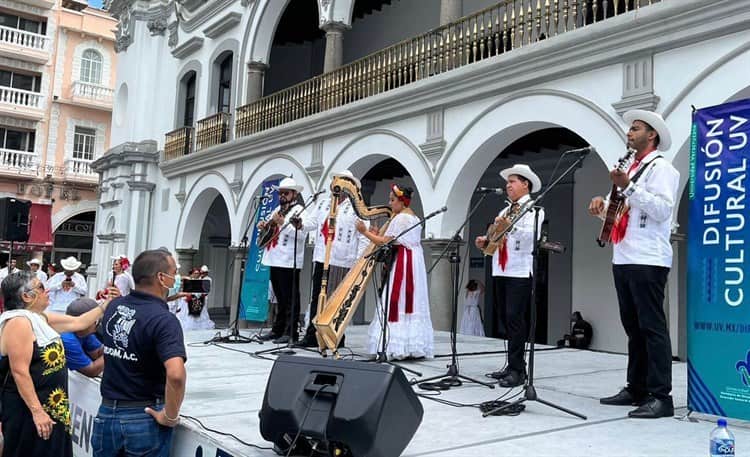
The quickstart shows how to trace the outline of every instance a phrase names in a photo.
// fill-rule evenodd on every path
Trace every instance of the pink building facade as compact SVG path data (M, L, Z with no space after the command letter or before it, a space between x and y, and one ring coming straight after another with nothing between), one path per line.
M117 23L105 11L89 7L84 0L4 0L0 6L0 196L30 200L34 205L35 216L49 214L52 236L46 235L47 240L39 239L39 234L27 245L17 246L13 249L19 265L33 256L58 265L60 259L74 254L86 265L90 263L99 178L88 166L109 148L116 61L114 29ZM0 243L3 265L7 259L8 243ZM52 241L52 246L42 246L45 241Z

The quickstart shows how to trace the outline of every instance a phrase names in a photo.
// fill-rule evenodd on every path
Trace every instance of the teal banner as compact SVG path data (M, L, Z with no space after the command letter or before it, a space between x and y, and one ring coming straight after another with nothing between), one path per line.
M750 265L750 258L745 258L745 247L750 236L748 202L746 196L748 165L750 154L750 98L696 111L693 116L689 170L689 182L688 279L688 405L691 410L750 421L750 305L746 299L750 299L750 289L744 279Z
M268 292L270 277L269 268L261 264L263 252L257 245L258 232L257 222L267 218L278 204L278 193L274 191L279 182L279 178L263 182L257 208L254 215L251 241L249 245L242 288L240 314L245 320L259 322L266 322L268 314Z

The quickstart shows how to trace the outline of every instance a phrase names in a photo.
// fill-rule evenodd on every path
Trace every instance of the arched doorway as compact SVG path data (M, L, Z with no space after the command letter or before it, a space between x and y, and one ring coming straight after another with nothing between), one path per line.
M232 258L229 251L229 247L231 243L231 226L229 214L225 201L221 195L217 195L213 200L209 208L201 228L198 249L194 256L192 267L197 269L206 264L210 271L209 275L212 280L212 289L207 298L206 304L213 319L220 316L228 315L230 306L230 298ZM187 266L181 265L181 274L187 274Z
M306 80L310 79L322 73L325 55L325 32L319 28L318 0L295 0L288 3L274 33L268 66L264 80L263 95L267 96Z
M80 270L82 275L92 260L92 251L94 235L96 212L92 211L88 211L72 216L57 227L53 233L53 250L49 253L45 253L43 261L55 264L58 269L60 260L70 256L74 256L83 264Z
M536 273L536 305L537 311L536 342L552 344L569 330L569 320L572 310L572 273L573 260L571 248L573 244L573 206L575 199L575 173L564 177L544 198L540 204L545 212L541 236L560 243L567 248L562 254L540 251ZM489 165L476 185L493 188L505 188L505 181L499 175L501 170L520 163L529 165L540 178L544 189L574 162L575 156L562 154L567 150L586 146L587 142L573 131L563 128L552 127L535 130L519 138L503 149ZM493 302L491 257L485 256L473 246L474 237L485 234L489 224L507 204L505 195L490 194L484 200L469 223L468 244L468 277L463 282L473 279L481 280L487 287L484 299L485 332L487 336L505 337L505 330L499 321ZM479 201L481 195L475 194L470 198L472 207ZM598 164L605 175L603 164ZM539 193L533 192L532 197L536 197Z

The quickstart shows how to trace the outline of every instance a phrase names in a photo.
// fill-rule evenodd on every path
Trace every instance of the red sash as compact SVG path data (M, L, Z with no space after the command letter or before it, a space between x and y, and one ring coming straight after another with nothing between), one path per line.
M615 224L612 230L611 237L612 242L616 244L620 242L624 239L626 233L629 220L629 210L626 210ZM628 175L639 166L641 160L635 160L631 166L628 171Z
M404 277L404 268L406 268L405 314L413 314L414 279L413 275L412 254L411 250L401 245L397 245L397 249L396 268L394 274L394 280L390 298L388 322L398 322L398 305L402 284Z

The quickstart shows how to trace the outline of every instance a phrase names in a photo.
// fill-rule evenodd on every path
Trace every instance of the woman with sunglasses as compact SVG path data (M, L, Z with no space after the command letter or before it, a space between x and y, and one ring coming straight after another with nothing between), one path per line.
M385 244L400 235L395 244L395 253L390 273L388 287L384 289L382 298L384 309L377 309L368 331L368 353L377 354L381 347L381 325L385 325L385 317L379 314L387 310L387 329L386 354L389 359L407 359L432 358L434 348L433 331L430 313L429 295L426 270L421 242L421 226L416 225L420 220L409 206L413 195L413 189L392 184L389 199L389 205L394 214L384 234L380 235L368 230L365 224L359 221L356 229L375 244Z
M59 333L81 331L96 323L101 317L111 298L120 295L115 287L110 288L108 297L95 308L77 317L45 311L49 304L49 297L43 283L30 271L22 271L8 276L0 285L5 303L5 311L0 317L0 372L3 432L5 439L3 456L45 457L72 456L71 427L67 388L67 371L64 350Z

